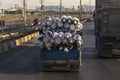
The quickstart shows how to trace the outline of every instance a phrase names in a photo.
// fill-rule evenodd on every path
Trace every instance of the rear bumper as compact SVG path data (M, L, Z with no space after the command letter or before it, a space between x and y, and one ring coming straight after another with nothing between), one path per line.
M42 65L57 65L55 66L60 65L80 65L80 61L78 60L42 60L41 64L42 62Z

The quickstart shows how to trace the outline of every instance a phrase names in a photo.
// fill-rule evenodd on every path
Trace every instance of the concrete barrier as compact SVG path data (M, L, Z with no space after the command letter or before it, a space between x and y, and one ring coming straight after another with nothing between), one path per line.
M16 47L16 45L15 41L10 41L8 42L9 48L10 49Z
M6 43L5 43L1 46L3 46L2 50L3 48L3 52L10 50L9 49L9 45Z
M39 32L35 32L35 33L30 34L22 37L15 40L9 41L10 42L1 43L0 46L0 53L10 50L11 48L15 48L16 46L20 46L21 44L29 41L32 40L32 39L37 37L38 35L39 37Z
M4 47L0 44L0 53L3 52L2 48Z
M21 43L21 39L17 39L16 41L15 39L16 45L17 46L19 46Z
M27 36L25 36L25 42L29 41Z

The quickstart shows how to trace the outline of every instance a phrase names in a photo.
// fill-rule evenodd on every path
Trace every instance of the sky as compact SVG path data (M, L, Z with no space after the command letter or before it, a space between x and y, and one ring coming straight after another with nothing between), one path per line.
M5 8L6 9L10 7L14 7L15 4L17 4L22 7L23 1L24 0L0 0L0 8ZM72 8L74 6L76 9L79 5L79 0L62 0L63 6L64 6L68 8ZM40 6L40 1L42 0L26 0L27 4L27 8L31 9L29 8L34 9L35 7L36 6ZM43 0L43 4L46 6L51 5L59 5L60 0ZM95 0L80 0L82 1L82 5L89 5L90 4L94 6L95 4Z

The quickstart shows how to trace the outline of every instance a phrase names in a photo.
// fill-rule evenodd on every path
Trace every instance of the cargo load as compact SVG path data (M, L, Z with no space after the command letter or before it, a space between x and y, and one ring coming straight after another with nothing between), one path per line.
M81 51L83 43L82 36L82 32L83 26L80 22L78 18L73 18L70 16L63 16L60 18L56 17L54 18L48 17L44 19L41 23L40 30L40 34L37 39L39 40L40 49L41 51L42 65L47 66L47 67L51 65L51 67L57 65L57 66L59 65L63 66L67 65L68 67L68 65L73 68L73 65L75 69L78 69L81 61L80 60Z
M120 0L96 0L96 9L105 8L120 8Z
M94 13L95 28L94 33L95 31L95 42L96 50L98 54L99 57L120 57L120 21L119 23L120 19L120 0L96 0L96 9Z

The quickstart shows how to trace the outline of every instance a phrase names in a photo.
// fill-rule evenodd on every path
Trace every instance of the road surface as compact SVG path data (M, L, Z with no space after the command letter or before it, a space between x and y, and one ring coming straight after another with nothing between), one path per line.
M87 22L84 26L84 35L83 40L84 38L83 55L83 60L82 65L79 70L79 72L42 72L42 68L41 65L37 64L40 62L39 51L39 45L37 40L35 39L11 50L7 52L3 53L0 54L0 80L120 80L120 59L112 59L108 58L106 59L102 59L98 58L96 53L95 46L95 38L93 32L94 28L93 24L95 24L92 22Z

